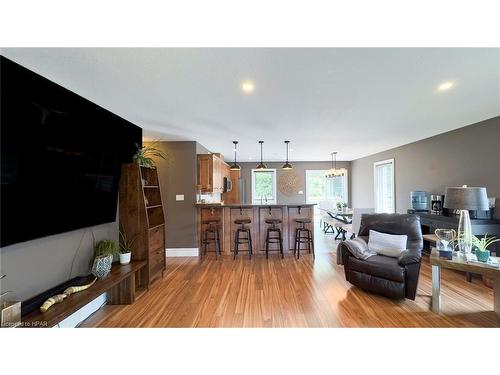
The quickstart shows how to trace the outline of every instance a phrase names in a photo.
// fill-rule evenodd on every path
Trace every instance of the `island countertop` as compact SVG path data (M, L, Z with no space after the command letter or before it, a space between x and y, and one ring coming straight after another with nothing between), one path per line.
M200 207L205 207L209 208L214 207L220 208L227 207L233 208L248 207L311 207L316 205L316 203L295 203L269 204L265 203L261 204L248 204L244 203L234 204L209 203L208 203L196 203L195 206Z
M250 204L246 203L234 204L206 203L196 203L198 214L198 241L200 248L203 248L203 239L205 236L205 231L210 220L215 220L218 222L217 226L220 233L222 253L229 254L233 250L236 230L240 228L240 224L235 223L238 220L245 219L251 221L245 226L250 229L253 242L254 252L257 253L266 248L266 241L267 229L270 225L265 221L272 218L281 220L277 226L282 232L284 249L292 252L295 244L295 230L301 225L295 220L300 219L309 219L309 223L304 226L311 231L314 238L314 203L276 203ZM215 251L215 244L211 243L208 247L208 251Z

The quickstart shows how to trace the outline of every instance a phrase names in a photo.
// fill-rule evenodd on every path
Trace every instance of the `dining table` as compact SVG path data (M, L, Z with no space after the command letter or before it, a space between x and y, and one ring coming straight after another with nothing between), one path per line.
M346 209L337 210L333 209L335 210L327 209L325 210L329 216L346 224L351 224L352 222L353 210L352 208L344 208Z

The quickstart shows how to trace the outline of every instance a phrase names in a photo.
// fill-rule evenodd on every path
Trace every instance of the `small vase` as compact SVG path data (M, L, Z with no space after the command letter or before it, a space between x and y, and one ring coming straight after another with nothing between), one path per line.
M110 272L113 260L113 255L109 254L111 255L105 255L99 256L94 259L92 270L92 274L93 274L100 279L105 277Z
M476 254L477 260L483 262L487 262L490 256L490 251L488 250L476 250Z
M125 265L130 263L131 259L131 252L127 252L129 253L121 253L119 254L119 258L120 264Z

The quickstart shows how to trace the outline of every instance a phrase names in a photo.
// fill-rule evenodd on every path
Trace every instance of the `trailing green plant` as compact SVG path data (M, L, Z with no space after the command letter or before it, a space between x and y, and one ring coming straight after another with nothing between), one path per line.
M114 240L105 239L103 240L97 241L94 246L94 259L99 256L103 256L112 255L114 260L118 255L119 253L120 246L118 242Z
M132 253L134 244L136 240L137 236L138 235L135 235L130 238L129 238L124 234L122 230L119 231L119 232L121 240L120 243L120 249L119 251L121 254Z
M149 144L138 149L136 153L133 158L134 160L138 162L141 167L151 168L151 169L155 168L155 164L154 157L166 160L166 156L163 151L155 147L158 142L154 142Z
M474 235L472 235L472 243L478 250L482 251L486 251L489 246L494 243L500 241L500 239L496 239L492 237L488 238L486 233L483 238L479 238Z
M341 210L342 208L342 203L341 202L337 202L336 205L337 210Z

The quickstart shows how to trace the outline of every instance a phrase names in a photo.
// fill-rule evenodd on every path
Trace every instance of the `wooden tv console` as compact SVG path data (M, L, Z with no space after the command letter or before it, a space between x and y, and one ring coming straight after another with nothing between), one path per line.
M105 278L97 280L90 288L78 293L72 294L62 302L54 305L47 311L43 313L38 310L33 311L22 318L22 323L20 327L33 328L46 328L53 327L66 318L102 294L107 292L107 304L112 305L123 305L132 304L139 295L147 290L147 286L137 285L136 274L148 263L145 261L133 261L126 265L114 264L110 272Z

